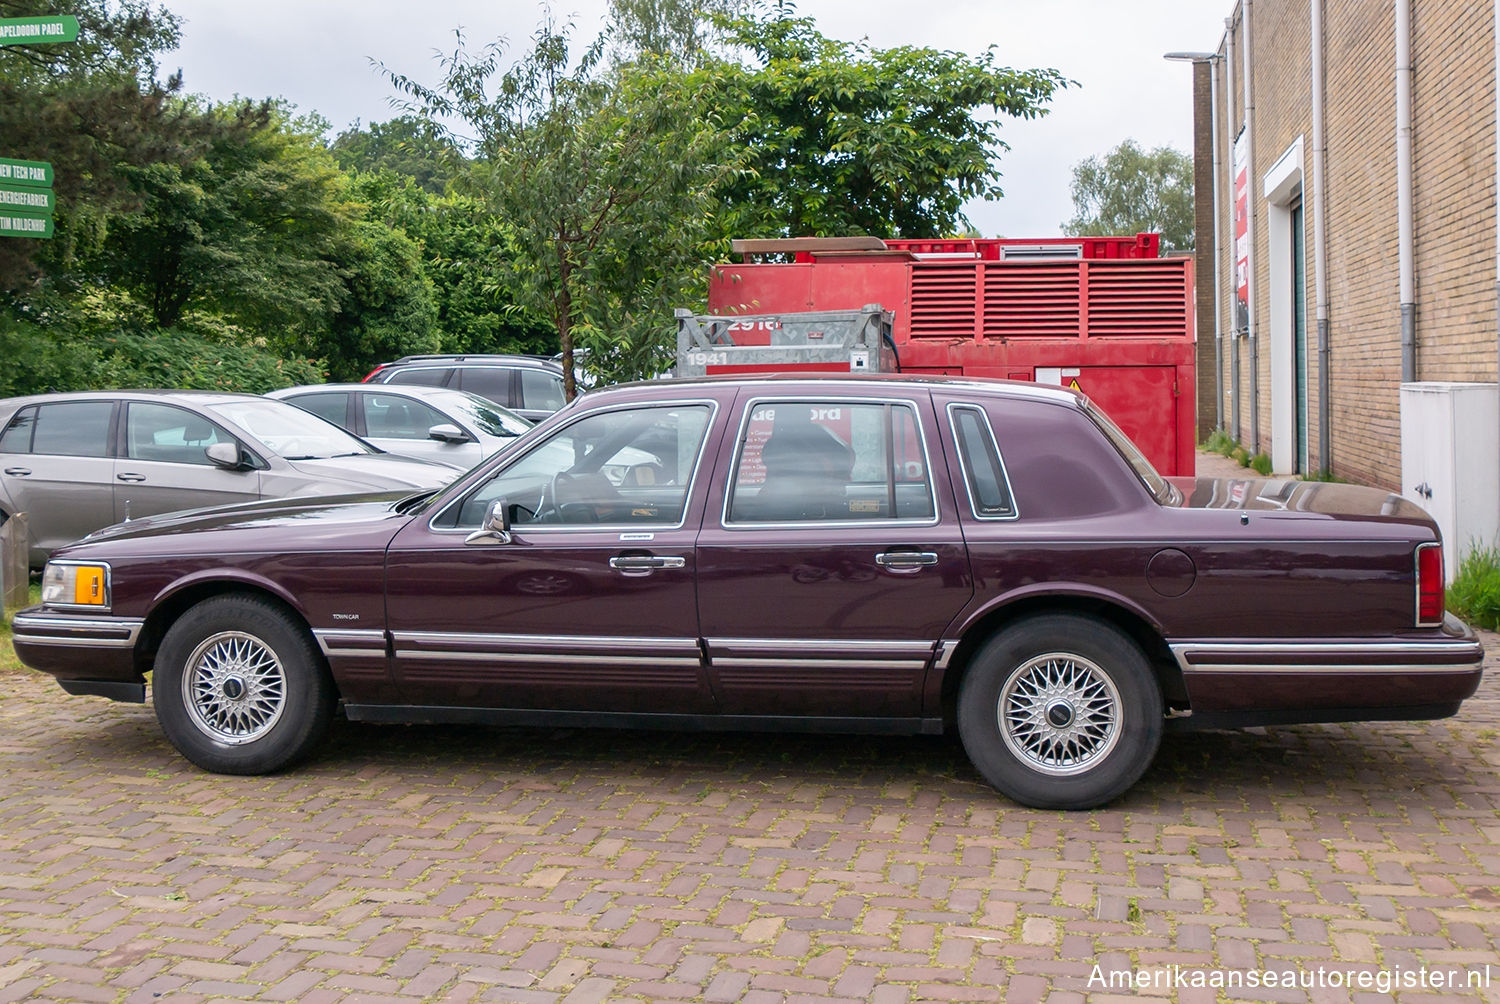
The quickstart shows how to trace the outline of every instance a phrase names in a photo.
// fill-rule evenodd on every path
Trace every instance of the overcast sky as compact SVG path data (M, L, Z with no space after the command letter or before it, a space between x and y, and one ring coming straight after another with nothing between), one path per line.
M1163 60L1165 51L1217 49L1232 3L1211 0L871 0L801 0L798 11L814 18L825 35L849 40L867 37L877 48L908 44L977 53L994 44L1002 64L1019 68L1054 67L1078 84L1054 97L1049 114L1033 122L1007 120L1002 133L1013 149L1000 159L1005 198L966 207L975 226L986 236L1032 237L1054 235L1073 212L1067 189L1073 164L1130 138L1147 147L1170 145L1191 153L1191 66ZM502 38L523 46L538 22L541 6L528 0L432 0L418 4L388 0L161 0L183 19L183 45L161 59L164 74L181 67L187 90L214 99L280 97L328 119L336 133L358 119L366 124L393 118L392 91L370 60L429 83L438 79L435 51L451 51L454 28L462 26L472 43ZM574 15L580 38L589 37L601 22L607 0L557 0L552 7L560 15Z

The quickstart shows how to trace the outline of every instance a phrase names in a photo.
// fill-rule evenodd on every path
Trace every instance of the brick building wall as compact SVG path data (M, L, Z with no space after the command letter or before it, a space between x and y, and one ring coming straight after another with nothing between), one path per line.
M1394 9L1391 4L1354 0L1324 0L1325 221L1330 342L1331 470L1349 480L1399 489L1401 340L1398 264ZM1496 380L1495 242L1495 93L1492 7L1455 0L1412 0L1414 261L1416 282L1417 380ZM1253 0L1254 155L1249 174L1254 215L1253 309L1259 354L1257 428L1251 428L1250 344L1226 342L1221 392L1240 395L1241 424L1229 432L1272 453L1271 288L1272 237L1262 179L1301 138L1305 252L1308 470L1320 470L1318 372L1312 195L1310 0ZM1243 125L1244 8L1233 7L1233 78L1226 82L1224 61L1215 64L1222 96L1227 85L1232 96L1230 136ZM1233 250L1226 246L1219 254L1223 331L1232 330ZM1218 139L1226 193L1232 147L1221 122ZM1242 377L1233 387L1227 358L1238 350ZM1230 426L1230 396L1221 401L1226 426Z

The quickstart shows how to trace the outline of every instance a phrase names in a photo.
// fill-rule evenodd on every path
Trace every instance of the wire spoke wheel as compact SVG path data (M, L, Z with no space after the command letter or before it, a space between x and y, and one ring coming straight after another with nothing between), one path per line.
M1109 756L1120 739L1122 724L1122 700L1113 680L1096 664L1076 653L1052 652L1031 658L1012 671L1002 687L997 708L998 727L1008 750L1031 769L1047 775L1062 777L1086 772Z
M281 661L270 647L253 635L239 631L223 631L206 637L189 656L181 682L183 703L193 724L212 740L229 745L252 743L272 730L283 715L287 701L287 676Z

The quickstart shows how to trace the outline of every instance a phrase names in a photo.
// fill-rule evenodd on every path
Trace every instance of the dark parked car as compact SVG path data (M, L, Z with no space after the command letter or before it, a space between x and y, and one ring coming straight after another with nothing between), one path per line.
M467 354L463 355L422 355L408 356L379 366L363 379L368 383L439 387L465 391L499 404L532 421L539 421L562 407L565 402L562 366L552 359L531 356L495 354Z
M30 563L39 568L52 550L108 525L153 514L250 500L440 486L458 475L453 467L388 455L327 422L290 405L247 394L183 391L94 391L0 399L0 515L25 511L28 515Z
M274 771L310 754L340 702L354 720L929 733L956 730L977 770L1003 793L1032 806L1080 808L1108 802L1132 786L1152 760L1164 729L1451 716L1479 684L1482 650L1473 633L1445 611L1438 527L1419 509L1386 492L1340 484L1165 480L1087 399L1065 390L978 380L761 378L644 383L591 393L529 432L514 446L440 491L327 501L269 503L133 522L61 551L47 567L42 604L15 617L14 644L24 663L57 677L66 691L142 702L148 671L159 723L183 755L209 771Z

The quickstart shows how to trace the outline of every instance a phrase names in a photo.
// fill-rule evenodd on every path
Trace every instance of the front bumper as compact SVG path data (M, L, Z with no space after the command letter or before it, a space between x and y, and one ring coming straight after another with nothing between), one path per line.
M140 702L145 699L145 681L137 666L135 651L144 623L140 618L74 615L49 611L34 606L16 614L13 623L13 644L18 657L27 666L55 677L67 693L103 696L114 700Z

